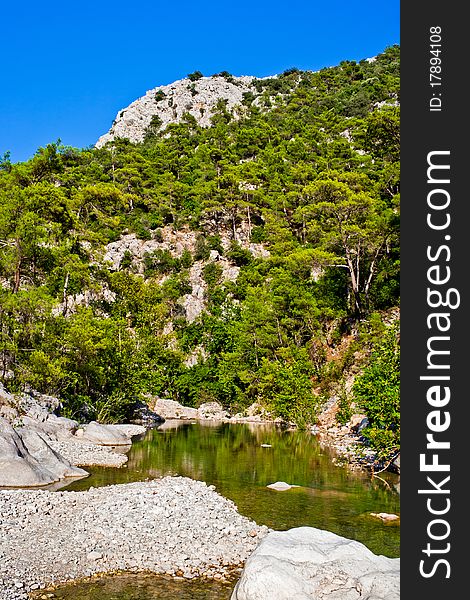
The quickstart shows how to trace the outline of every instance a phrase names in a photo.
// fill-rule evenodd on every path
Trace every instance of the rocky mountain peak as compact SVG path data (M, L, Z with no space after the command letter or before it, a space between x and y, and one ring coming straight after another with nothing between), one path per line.
M209 126L213 111L219 100L225 100L228 110L242 102L244 93L254 91L253 83L257 78L250 76L235 77L228 74L196 78L190 77L179 80L167 85L159 86L148 91L141 97L119 112L110 130L97 140L96 147L101 147L108 142L118 138L126 138L135 143L142 142L148 127L156 122L161 129L172 123L178 123L186 112L192 115L200 125L204 127Z

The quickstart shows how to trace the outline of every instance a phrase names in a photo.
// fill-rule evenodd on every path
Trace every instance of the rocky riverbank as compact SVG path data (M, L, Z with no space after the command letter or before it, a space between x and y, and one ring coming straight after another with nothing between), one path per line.
M34 393L13 396L5 391L0 384L0 421L2 417L22 436L20 432L32 430L44 437L50 448L73 467L103 466L108 467L121 467L127 462L126 449L130 448L132 436L143 434L146 430L144 426L134 424L105 426L95 423L81 426L75 421L56 416L53 411L59 407L60 401L56 398ZM312 434L317 435L322 444L334 449L337 454L336 463L345 464L354 469L371 469L376 457L374 452L362 444L360 433L357 429L363 415L354 415L346 425L339 425L336 419L337 399L332 397L318 417L318 423L311 428ZM283 423L282 419L276 418L263 407L256 403L247 408L245 412L232 415L216 402L204 403L198 409L184 406L173 400L148 397L146 412L162 421L186 420L215 421L230 423L265 424L273 423L295 428L295 425Z
M95 442L89 441L84 436L84 430L78 429L75 435L61 440L50 440L49 444L52 448L72 465L78 467L87 467L94 466L119 468L126 464L128 460L126 453L130 448L133 437L142 435L147 431L144 426L132 424L123 424L121 425L106 426L105 431L110 429L122 433L126 439L124 444L118 446L106 445L101 445L99 437Z
M167 477L157 480L104 487L83 492L52 492L41 490L0 490L0 600L22 600L28 597L26 592L64 581L87 577L97 573L121 571L158 573L192 578L196 577L225 578L240 568L269 530L240 515L234 503L217 494L212 486L183 477Z
M339 466L345 465L352 470L371 470L377 466L377 457L376 452L363 444L360 434L353 430L355 426L350 423L344 425L333 425L329 427L324 425L317 425L312 428L312 433L317 436L321 445L332 449L336 455L331 461Z
M274 418L267 410L257 403L254 403L246 409L245 413L239 413L232 415L217 402L210 402L201 404L198 408L187 407L173 400L160 398L149 399L149 403L152 410L166 420L185 420L216 421L232 423L282 423L282 420Z
M47 426L49 419L44 423L30 419L31 423L16 428L4 418L0 418L0 487L42 487L54 484L66 485L72 478L88 476L88 472L78 467L93 466L122 467L127 461L126 452L130 449L133 436L145 433L146 429L142 426L128 425L102 425L92 422L83 429L66 431L58 430L62 433L54 438L43 429L43 424Z
M399 452L394 459L387 463L381 462L378 458L376 451L366 445L361 432L368 424L368 420L365 414L358 413L352 414L349 420L343 424L339 423L337 418L338 408L338 398L333 396L326 404L318 417L317 424L311 427L311 432L317 436L321 445L332 449L337 456L332 459L336 465L344 465L353 470L379 471L388 469L395 473L400 473L400 457Z
M67 460L74 466L81 467L89 467L94 466L119 468L127 464L128 458L126 454L117 452L112 447L99 445L73 439L69 440L56 441L52 440L48 443L54 450Z
M89 474L79 467L99 466L104 467L121 467L128 461L126 454L132 444L132 438L146 433L146 427L134 424L104 425L94 422L83 425L74 420L57 416L54 412L58 410L61 401L57 398L36 393L9 394L0 383L0 487L39 487L53 485L57 488L66 484L74 477L84 477Z
M167 477L162 479L90 489L85 492L53 492L49 490L0 490L0 600L24 600L33 590L43 590L59 583L119 572L152 573L191 579L199 577L221 580L239 575L246 562L245 570L233 596L233 600L254 600L264 598L262 590L272 586L277 570L292 583L286 586L276 586L277 600L288 600L294 587L313 598L319 589L326 598L333 582L336 586L337 574L350 567L345 590L353 580L354 589L374 592L376 598L390 600L397 598L398 563L372 554L360 544L313 528L302 528L288 532L272 532L239 514L235 505L216 493L213 486L182 477ZM97 465L120 466L127 460L126 453L133 437L147 431L144 427L133 424L106 426L94 422L84 425L54 415L47 406L39 408L33 403L25 412L23 403L20 414L0 419L0 442L4 441L3 458L0 446L0 466L9 465L10 475L16 481L20 466L44 477L58 469L65 473L79 466ZM189 421L247 423L258 429L262 423L273 423L271 416L254 404L246 414L230 416L218 403L209 403L196 410L170 401L161 401L159 406L167 417L178 417L177 424ZM337 426L332 403L330 412L324 412L312 432L340 454L350 452L350 463L357 457L350 445L359 444L358 424L361 416L357 415L343 427ZM311 563L308 568L292 559L282 562L286 552L305 553ZM351 544L357 544L355 563L351 566L347 552L338 559L339 550L351 548ZM371 569L379 574L369 586ZM64 476L60 475L54 489L63 485ZM332 557L325 566L323 558L331 551ZM274 540L276 556L269 539Z

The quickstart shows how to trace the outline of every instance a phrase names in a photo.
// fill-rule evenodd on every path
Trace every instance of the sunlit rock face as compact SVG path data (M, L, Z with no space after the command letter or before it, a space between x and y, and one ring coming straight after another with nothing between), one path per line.
M285 531L273 531L265 537L246 563L243 573L233 592L231 600L289 600L296 599L309 600L359 600L365 598L372 600L399 600L400 560L375 555L363 544L326 531L310 527L300 527Z
M185 114L191 115L199 125L206 127L210 125L213 111L220 100L224 101L228 110L241 105L244 93L254 91L253 84L256 78L250 76L234 77L213 76L203 77L195 81L186 78L167 85L157 87L146 92L146 94L133 102L127 107L119 111L112 126L108 132L99 138L96 147L101 147L108 142L118 138L125 138L135 143L142 142L154 116L158 118L157 122L161 131L170 124L180 122Z

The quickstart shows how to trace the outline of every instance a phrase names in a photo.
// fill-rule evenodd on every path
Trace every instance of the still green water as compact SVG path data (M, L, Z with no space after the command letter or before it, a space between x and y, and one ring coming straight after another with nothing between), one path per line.
M179 422L166 422L163 426L149 432L133 444L127 465L121 469L103 468L90 469L90 477L75 482L66 489L77 490L170 475L182 475L213 484L221 495L233 500L242 514L274 529L282 530L305 525L328 530L363 543L375 553L393 557L399 556L399 526L395 523L387 525L370 516L371 512L399 513L399 496L395 488L399 477L387 475L381 479L333 465L333 453L321 447L315 437L305 432L283 430L271 425L226 424ZM164 598L192 598L200 600L224 600L230 597L230 588L216 584L200 584L194 581L177 583L156 578L129 579L124 578L106 578L98 583L63 588L55 597L93 600L124 600ZM280 480L300 487L281 492L268 489L266 485ZM140 585L137 597L133 590ZM173 585L178 585L178 592L174 593Z
M375 553L395 557L399 555L399 527L387 525L369 515L370 512L399 513L399 496L392 485L398 480L390 476L387 483L366 473L354 473L333 464L331 452L320 446L315 437L306 432L283 430L271 425L226 424L179 422L170 422L157 429L151 430L140 440L135 441L130 451L128 465L122 468L90 468L91 476L68 485L67 490L81 490L105 485L130 482L168 475L181 475L213 484L220 494L234 501L241 513L261 524L280 530L306 525L325 529L366 544ZM268 489L267 485L277 481L284 481L301 487L280 492ZM272 447L261 447L267 443Z
M210 582L194 580L188 581L167 578L142 575L124 575L113 577L104 577L90 582L60 586L54 592L54 598L66 600L184 600L229 600L235 583ZM35 598L40 598L44 593L38 593Z

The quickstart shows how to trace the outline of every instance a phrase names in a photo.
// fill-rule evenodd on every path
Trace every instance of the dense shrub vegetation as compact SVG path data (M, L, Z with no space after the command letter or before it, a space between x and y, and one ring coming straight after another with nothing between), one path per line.
M364 429L363 434L369 441L372 447L378 451L379 455L385 458L396 453L400 447L400 385L399 372L400 364L399 335L396 327L391 327L387 332L382 341L377 344L372 354L370 364L354 382L354 395L357 402L367 413L370 425Z
M391 47L373 61L348 62L314 73L290 69L277 78L256 81L256 92L247 94L235 117L221 101L214 112L211 127L202 129L191 115L162 131L156 119L142 145L118 140L100 149L77 150L53 142L25 163L11 164L6 154L0 162L0 378L11 389L33 388L62 397L67 414L115 420L126 416L143 393L164 395L192 405L214 399L237 411L257 400L285 419L304 423L313 421L324 386L341 376L341 369L333 370L329 357L343 337L361 321L399 304L398 210L399 206L399 48ZM136 272L131 253L126 253L117 272L102 263L105 246L129 231L142 240L161 239L163 227L188 228L200 232L195 250L179 258L164 250L145 256L144 278ZM196 322L187 322L179 300L190 290L189 269L196 260L204 261L207 310ZM224 281L216 262L208 260L212 250L224 254L219 234L208 228L208 222L225 224L234 239L224 255L241 270L236 281ZM252 243L262 243L270 257L258 258L234 236L243 224L248 225ZM364 378L357 391L372 412L367 395L370 381ZM200 359L191 366L184 365L186 356L200 351ZM377 362L369 377L381 377L385 366ZM87 294L88 301L69 308L79 295ZM373 412L374 432L384 424ZM195 80L202 75L196 71L189 78Z

